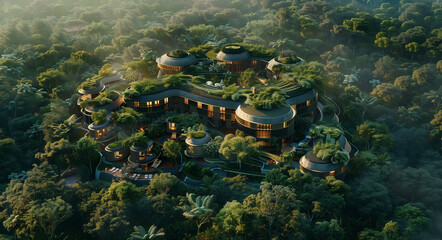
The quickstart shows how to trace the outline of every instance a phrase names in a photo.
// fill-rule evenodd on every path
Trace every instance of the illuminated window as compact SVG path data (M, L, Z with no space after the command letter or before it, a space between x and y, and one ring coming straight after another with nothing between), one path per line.
M142 151L144 152L139 152L139 160L144 160L147 156L147 152Z
M118 151L117 151L115 152L114 153L114 158L116 158L117 159L122 157L123 156L122 152Z
M270 138L271 136L271 131L257 131L257 136L255 137L260 138Z
M225 120L225 108L224 107L220 107L220 118L221 120Z
M212 105L208 105L208 111L207 109L208 113L208 117L213 117L214 116L213 111L213 106Z
M134 102L134 107L139 107L140 103L137 101Z
M285 123L284 121L283 128L287 128L290 124L289 120L288 122L287 120Z
M164 99L165 109L168 109L169 107L168 102L168 98L166 98Z
M189 154L190 153L194 153L194 147L193 146L189 146L188 149Z
M160 101L159 100L155 100L157 101L154 101L154 106L159 106Z
M295 110L297 109L297 105L296 104L294 105L290 106Z
M176 130L176 123L170 122L169 125L169 129L174 130Z
M147 102L147 107L150 108L152 107L152 102Z
M202 103L201 102L197 102L197 107L200 109L202 109Z
M231 113L231 121L235 121L235 113Z
M306 103L307 106L310 106L312 101L310 100L309 99Z
M260 130L271 130L271 125L269 124L257 124L257 129Z
M330 171L329 175L331 176L335 176L336 175L336 171L334 170L332 171Z
M188 104L188 99L186 98L184 98L184 103L187 104Z
M346 169L346 166L343 166L341 169L341 173L344 173Z

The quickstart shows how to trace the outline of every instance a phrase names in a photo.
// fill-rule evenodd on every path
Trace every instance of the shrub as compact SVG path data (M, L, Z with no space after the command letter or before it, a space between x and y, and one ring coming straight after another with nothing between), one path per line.
M223 47L222 47L221 51L225 53L226 54L240 54L244 52L245 52L244 46L243 48L242 46L235 44L229 44L231 45L227 45Z
M102 76L98 75L92 76L94 77L89 78L82 83L77 87L77 90L83 89L86 90L93 89L99 86L99 83L102 78Z
M118 141L114 142L108 145L109 148L116 148L122 146L123 146L123 141Z
M174 58L181 58L185 57L189 55L186 51L180 50L175 50L173 51L172 51L168 53L167 52L167 56Z
M247 99L246 103L252 106L257 109L262 109L269 110L273 108L277 107L285 103L285 95L279 88L273 87L271 87L257 94L252 95L252 94L248 95L248 99Z
M91 118L94 123L94 125L99 125L105 123L107 115L107 110L102 109L97 112L93 113L91 116Z
M139 132L132 135L132 136L124 140L123 140L122 144L126 147L136 146L137 147L147 147L149 142L150 141L148 137L144 135L144 132Z
M130 87L123 92L123 96L127 99L131 99L135 97L137 97L141 95L147 95L156 93L160 90L159 89L156 84L152 83L151 81L146 79L141 81L132 83Z

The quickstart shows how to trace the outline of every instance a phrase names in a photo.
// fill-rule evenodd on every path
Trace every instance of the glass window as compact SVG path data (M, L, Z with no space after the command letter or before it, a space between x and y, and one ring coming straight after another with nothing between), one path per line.
M184 98L184 103L187 104L188 104L188 99L186 98Z
M214 116L213 111L213 106L212 105L208 105L208 110L207 108L208 113L208 117L213 117Z
M220 118L221 120L225 120L225 108L224 107L220 107Z
M203 108L203 103L202 102L198 102L198 108L201 108L199 109Z
M158 100L157 99L154 103L154 106L159 106L160 101Z
M117 159L122 157L123 156L122 152L118 151L117 151L115 152L114 153L114 158L118 158Z
M140 105L141 104L137 101L134 102L134 107L139 107Z
M148 108L152 107L152 102L147 102L147 106Z
M306 106L310 106L312 101L313 100L309 100L306 102Z

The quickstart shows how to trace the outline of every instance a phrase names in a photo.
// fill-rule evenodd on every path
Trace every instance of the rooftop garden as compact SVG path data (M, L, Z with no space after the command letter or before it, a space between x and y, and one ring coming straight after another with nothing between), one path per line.
M276 54L276 49L272 48L269 48L263 45L255 44L250 44L242 43L241 46L243 46L248 52L252 57L261 58L270 58L274 57L277 53Z
M92 113L91 118L92 120L94 125L100 125L105 123L106 121L107 114L107 110L102 109L97 112Z
M285 103L285 95L281 90L281 89L274 87L270 87L262 91L257 94L249 94L246 103L252 106L257 109L270 110L273 108L276 108L281 105Z
M181 58L185 57L189 55L186 51L180 50L175 50L173 51L172 51L168 53L167 52L167 56L174 58Z
M227 45L221 48L222 49L220 50L226 54L240 54L246 51L245 48L240 45L236 44L229 44L231 45Z
M193 138L198 139L204 138L206 135L206 127L202 124L196 124L192 127L188 127L188 129L184 131L184 135L189 138Z
M197 58L207 58L206 53L212 49L212 46L208 45L201 45L197 47L194 47L188 50L188 53L192 54Z
M167 119L169 122L173 122L177 124L177 129L186 129L195 125L195 124L199 124L202 122L201 121L198 114L195 112L194 112L190 114L186 113L177 115L170 117Z
M106 90L102 92L95 98L90 100L87 100L80 103L80 107L83 109L87 107L101 107L109 104L116 100L119 96L118 92L114 91Z
M296 55L293 51L284 51L277 57L277 61L284 64L293 64L297 63L301 61Z
M112 148L117 148L123 146L123 141L117 141L112 143L108 145L107 146L107 147Z
M349 162L350 158L349 154L345 151L342 150L340 144L330 137L329 133L325 142L320 142L313 147L313 153L320 159L325 162L330 162L334 164L346 164Z
M142 95L146 95L153 94L159 92L160 88L159 89L159 84L151 80L147 79L137 82L131 83L130 87L123 92L123 96L127 99L131 99Z
M327 137L327 135L331 135L329 136L334 139L338 139L340 136L344 134L344 132L340 126L322 125L317 125L314 129L310 130L309 135L314 136L312 137L323 139Z
M87 79L77 87L77 90L84 89L84 90L88 90L96 88L99 86L99 83L102 78L102 76L98 75L96 75L92 77Z
M144 135L144 132L137 132L139 133L135 133L128 138L127 138L122 141L122 145L126 147L131 147L131 146L143 148L148 147L150 140L147 136Z

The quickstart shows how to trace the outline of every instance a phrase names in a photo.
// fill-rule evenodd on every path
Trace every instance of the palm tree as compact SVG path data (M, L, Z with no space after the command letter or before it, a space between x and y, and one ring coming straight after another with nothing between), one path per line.
M209 208L211 202L214 196L213 195L207 196L198 196L198 197L193 193L190 194L186 193L186 196L190 204L191 205L185 205L181 207L184 212L182 213L185 217L190 219L194 219L197 225L198 231L199 234L201 226L208 222L210 219L211 214L213 213L213 209Z
M165 236L164 229L162 228L157 231L157 226L153 225L148 229L150 230L146 231L144 227L140 226L139 227L135 226L134 229L134 231L128 239L129 240L140 240L151 239L155 239L161 236Z
M368 96L370 95L363 94L361 91L358 98L357 96L355 99L355 103L360 106L363 110L362 115L362 121L364 121L366 110L367 112L368 107L373 105L377 103L378 99L379 98L373 97Z

